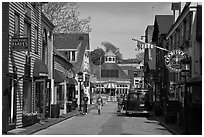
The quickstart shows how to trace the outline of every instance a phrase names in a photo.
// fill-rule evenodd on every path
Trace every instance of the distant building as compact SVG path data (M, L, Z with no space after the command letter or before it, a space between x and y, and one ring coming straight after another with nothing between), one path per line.
M105 63L100 66L96 66L92 64L92 74L96 77L95 81L93 81L94 86L95 84L95 91L93 92L104 93L109 94L111 96L115 96L118 94L126 94L129 92L131 81L131 79L126 72L122 70L122 69L116 62L116 56L110 49L105 55Z
M142 64L138 64L137 68L136 66L135 68L136 64L131 65L131 63L129 64L118 64L129 77L131 80L130 90L133 90L139 88L144 88L144 76L143 69L140 65Z

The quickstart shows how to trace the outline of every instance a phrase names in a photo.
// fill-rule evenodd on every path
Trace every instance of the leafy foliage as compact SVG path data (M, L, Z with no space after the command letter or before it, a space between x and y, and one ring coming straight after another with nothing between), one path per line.
M89 24L91 20L91 18L90 17L83 19L79 19L80 14L78 11L79 5L78 7L76 2L50 2L48 3L43 5L42 10L43 12L48 18L56 27L54 29L54 33L87 33L91 32L91 29Z
M143 61L144 59L144 52L140 52L136 54L136 58L139 60Z
M92 60L93 64L98 65L102 65L104 63L104 59L105 51L103 49L99 48L98 48L94 50L90 53L91 62Z
M102 42L101 46L102 44L105 48L105 50L107 53L110 49L116 56L116 60L119 61L123 59L122 56L122 55L119 50L119 48L118 48L111 43L109 42Z

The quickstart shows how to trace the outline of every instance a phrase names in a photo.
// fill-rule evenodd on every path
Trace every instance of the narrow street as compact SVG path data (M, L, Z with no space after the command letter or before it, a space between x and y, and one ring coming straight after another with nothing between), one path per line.
M72 118L59 123L48 128L35 133L35 135L171 135L171 133L167 131L164 127L160 125L158 121L154 120L151 116L147 118L146 117L124 116L126 115L118 116L117 116L115 112L116 112L117 104L115 103L108 103L103 106L101 115L98 115L96 109L94 109L84 116L76 116Z

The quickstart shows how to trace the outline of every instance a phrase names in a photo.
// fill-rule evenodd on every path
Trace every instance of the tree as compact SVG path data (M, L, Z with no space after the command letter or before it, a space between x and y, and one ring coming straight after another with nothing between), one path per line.
M87 33L91 32L91 29L89 24L91 20L91 18L90 17L83 19L79 19L80 14L78 11L79 5L78 7L76 2L50 2L48 3L43 5L42 10L43 12L48 18L56 27L54 29L54 33Z
M136 58L139 60L143 61L144 59L144 52L140 52L136 54Z
M90 53L91 62L92 60L93 64L98 65L100 64L101 66L104 62L104 58L105 52L103 49L99 48L98 48L94 50Z
M119 48L118 48L111 43L109 42L102 42L101 46L102 44L105 48L105 50L107 53L110 49L116 56L117 61L119 61L123 59L122 56L122 55L119 50Z

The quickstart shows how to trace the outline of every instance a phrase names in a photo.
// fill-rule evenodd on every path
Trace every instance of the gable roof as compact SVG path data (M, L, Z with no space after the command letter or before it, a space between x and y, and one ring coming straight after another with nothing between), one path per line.
M62 59L60 62L60 63L64 68L68 69L73 68L73 64L69 62L69 60L61 53L54 47L53 46L53 51L54 55L60 57L58 58ZM59 60L58 59L58 61L59 61ZM63 60L63 61L62 62L62 60Z
M110 49L106 54L105 52L105 56L115 57L116 56Z
M64 59L65 61L69 62L67 58L54 47L53 46L53 51L54 55L56 55Z
M89 34L70 33L60 33L58 34L54 34L54 47L58 49L72 49L77 51L77 57L76 62L74 62L72 63L74 67L73 70L74 68L75 73L78 73L82 68L84 55L87 48L88 51L90 49L89 40Z
M172 15L155 15L155 23L156 25L157 23L160 34L167 34L170 28L174 22L174 16Z
M58 33L60 34L56 34L52 35L54 36L54 46L58 49L77 49L77 48L81 41L82 41L83 44L86 45L88 50L90 49L89 42L89 34L81 33Z

